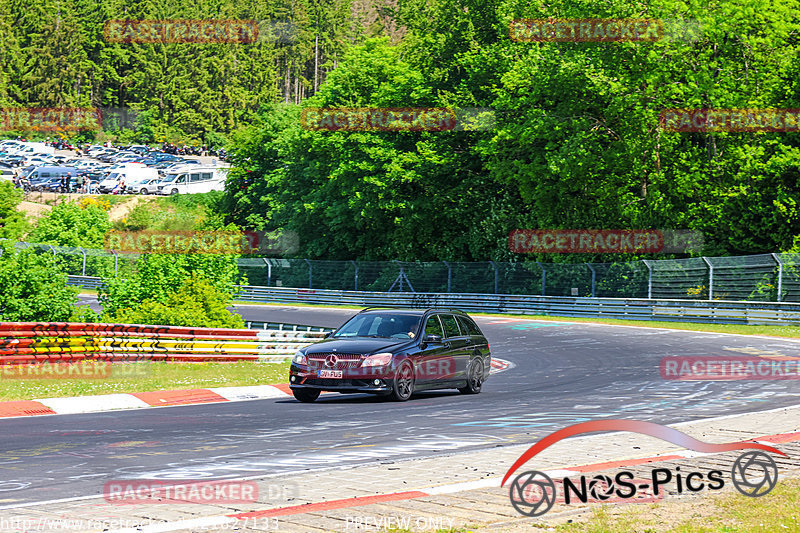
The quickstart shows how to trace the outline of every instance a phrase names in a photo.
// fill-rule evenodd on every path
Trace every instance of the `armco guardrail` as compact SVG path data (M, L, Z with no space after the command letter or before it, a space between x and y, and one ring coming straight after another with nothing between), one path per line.
M90 289L98 289L103 285L102 278L97 277L83 276L73 276L69 275L67 281L67 285L76 286L85 288Z
M202 328L142 325L70 323L34 323L0 322L0 364L18 364L51 361L77 361L89 359L121 362L128 361L221 362L247 360L273 361L286 359L296 350L323 337L325 333L313 332L283 332L271 330L259 331L246 329Z
M243 286L237 300L255 302L303 303L334 305L412 307L454 307L469 311L527 314L552 316L616 318L637 320L717 323L763 325L787 325L800 323L800 304L795 303L715 300L651 299L537 296L466 293L432 293L372 292L248 286ZM80 278L90 283L99 283L100 278ZM77 283L76 277L69 277Z
M658 321L682 321L739 324L768 324L779 325L800 323L800 304L768 302L758 302L634 299L527 296L514 295L368 292L256 287L243 287L238 300L262 302L304 303L365 306L450 307L471 311L526 314L571 317L595 317Z

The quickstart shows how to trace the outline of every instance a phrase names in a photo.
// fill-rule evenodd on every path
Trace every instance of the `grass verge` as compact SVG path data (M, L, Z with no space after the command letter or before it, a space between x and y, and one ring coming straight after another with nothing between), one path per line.
M283 383L287 382L289 363L265 363L249 361L242 361L233 363L130 363L126 365L143 365L135 372L142 377L115 377L88 379L20 379L8 378L0 373L0 401L28 400L40 398L86 396L106 394L233 386L263 385Z
M576 532L626 533L631 532L676 533L767 532L779 531L800 533L800 478L784 479L768 494L758 498L749 498L732 491L721 494L696 497L678 500L670 500L656 504L596 507L586 521L580 521L558 526L556 530L569 533Z

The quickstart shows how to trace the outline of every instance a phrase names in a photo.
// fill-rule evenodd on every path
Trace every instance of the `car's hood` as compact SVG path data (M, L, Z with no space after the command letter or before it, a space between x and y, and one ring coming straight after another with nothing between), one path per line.
M384 351L391 351L406 345L412 344L413 340L401 339L375 338L362 337L352 337L345 339L336 339L332 338L326 339L307 347L303 350L306 354L319 353L328 353L332 352L366 354L378 353Z

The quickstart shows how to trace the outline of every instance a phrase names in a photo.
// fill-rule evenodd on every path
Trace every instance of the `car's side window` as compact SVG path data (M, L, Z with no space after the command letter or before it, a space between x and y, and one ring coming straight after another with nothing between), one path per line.
M470 319L462 316L458 316L459 325L461 326L462 331L466 331L469 335L478 336L482 336L483 334L474 322Z
M432 315L426 321L424 334L425 336L432 335L437 335L444 338L444 333L441 324L437 315Z
M451 315L441 315L442 322L444 326L446 338L460 337L461 335L455 316Z

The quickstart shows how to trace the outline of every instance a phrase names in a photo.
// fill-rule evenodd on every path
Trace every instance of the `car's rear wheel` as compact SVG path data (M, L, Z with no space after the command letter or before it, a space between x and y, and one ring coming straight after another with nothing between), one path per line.
M292 389L292 393L297 400L304 403L311 403L315 401L320 395L320 391L313 389Z
M407 401L413 393L415 384L413 367L409 362L405 361L400 364L400 365L396 372L392 385L392 391L390 394L390 398L395 401Z
M484 365L483 361L480 357L476 357L469 366L467 382L466 386L458 389L461 394L477 394L481 392L484 370Z

